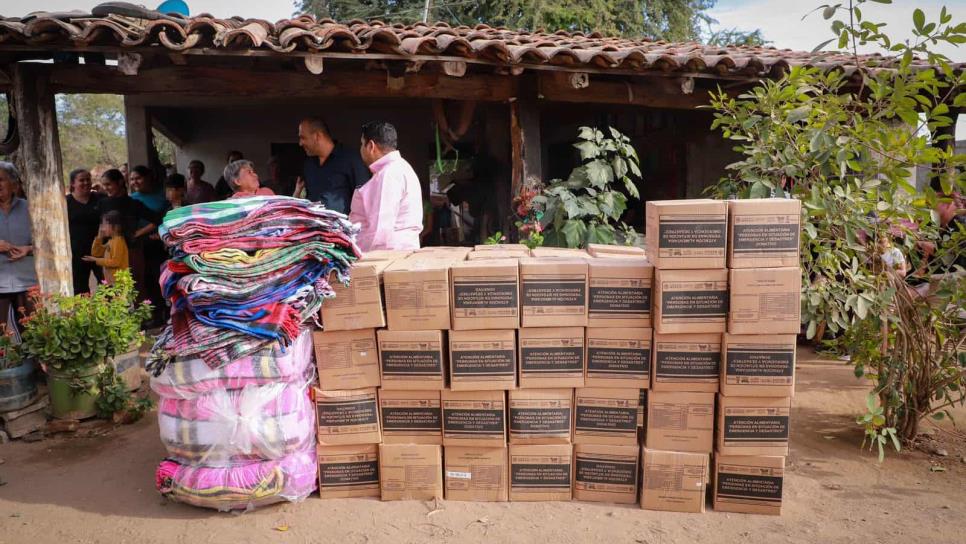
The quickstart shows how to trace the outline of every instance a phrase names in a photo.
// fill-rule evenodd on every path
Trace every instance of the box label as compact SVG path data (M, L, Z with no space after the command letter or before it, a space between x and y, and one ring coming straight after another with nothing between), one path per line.
M789 431L789 415L757 415L753 414L741 415L729 415L725 413L723 435L726 442L738 444L745 442L770 442L783 443L788 441Z
M768 256L775 254L797 253L799 249L799 239L800 227L797 222L793 224L781 224L777 223L765 224L758 223L746 224L741 224L736 216L733 231L732 249L735 254L744 254L749 257L757 255ZM761 221L761 218L754 217L749 220Z
M762 501L780 503L782 499L783 477L763 475L726 473L719 470L717 476L716 491L718 499L732 499Z
M571 423L571 410L570 406L553 408L549 407L529 407L519 408L511 406L509 410L510 416L510 434L547 435L569 434ZM551 403L562 404L557 401L526 401L534 403Z
M726 317L728 312L729 298L727 288L722 288L718 290L670 291L665 290L662 294L661 306L663 315L669 317Z
M439 280L411 281L399 281L385 282L385 288L387 303L387 308L395 311L418 310L427 310L437 308L448 308L449 303L448 296L448 280Z
M636 489L638 464L636 459L617 459L605 456L576 454L575 465L575 482L578 487L590 491L625 493L633 493Z
M522 282L522 302L524 306L565 307L575 306L584 307L586 303L586 277L570 279L559 278L553 279L529 279L525 278Z
M324 488L348 488L378 485L379 481L378 461L374 459L355 462L319 463L320 479L320 485Z
M649 315L651 305L651 287L631 287L595 286L593 280L589 292L589 311L595 314L615 314L615 317L625 317L637 315Z
M465 310L460 314L467 317L502 316L516 316L518 311L518 284L515 279L505 280L474 278L470 280L464 280L454 279L454 310Z
M571 481L571 463L539 463L527 464L515 462L511 464L510 476L511 485L515 490L524 491L531 489L536 492L545 489L569 489Z
M521 347L521 373L528 373L537 374L544 373L583 372L583 347L575 347Z
M451 362L454 378L460 376L515 376L516 368L516 359L514 349L507 350L481 350L453 351Z
M378 423L375 398L368 399L337 401L327 399L317 403L318 426L322 428L331 427L357 427L374 425ZM360 429L347 429L332 434L352 434L352 432L370 432L372 430L364 427Z
M441 375L442 371L441 353L436 350L429 351L403 350L384 350L380 354L383 376L434 376Z
M577 404L575 418L575 430L584 431L625 434L629 432L636 432L637 424L637 407L635 402L615 401L611 399L601 399L597 405L589 405ZM607 403L618 404L627 404L627 406L603 405ZM581 404L589 399L580 399Z
M769 385L790 385L794 370L794 349L781 347L770 348L762 346L734 347L730 345L727 349L726 366L726 382L730 384Z
M597 374L619 375L619 377L647 377L649 374L650 348L626 348L592 347L595 340L589 340L587 369L588 375Z
M504 409L495 410L489 409L484 410L453 408L444 408L443 413L445 434L450 435L454 434L467 435L502 435L505 428Z
M726 246L727 221L725 216L715 215L672 215L659 217L659 248L661 257L677 257L722 255ZM721 250L716 252L698 251L703 250Z
M660 351L656 352L655 363L657 377L678 378L676 377L718 379L720 374L720 350L707 352L693 351Z
M383 430L387 432L395 431L401 433L407 431L432 431L439 433L441 429L441 410L437 402L435 407L400 406L382 407L382 418ZM416 403L424 403L424 401L408 401Z

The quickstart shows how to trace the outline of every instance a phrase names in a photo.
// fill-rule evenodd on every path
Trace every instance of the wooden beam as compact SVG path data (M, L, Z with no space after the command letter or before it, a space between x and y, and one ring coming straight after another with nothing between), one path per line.
M125 128L127 144L127 155L129 168L139 165L150 166L150 149L152 145L151 120L144 106L131 103L129 100L125 99Z
M511 184L511 199L518 195L526 180L533 177L543 182L539 108L534 96L533 82L526 82L523 87L523 96L510 103L511 161L512 165Z
M468 74L461 78L449 77L440 73L424 72L413 74L397 74L402 84L397 87L388 85L386 71L328 70L320 76L307 73L278 71L254 72L250 70L223 67L173 66L147 69L143 67L137 77L124 76L115 67L46 65L51 74L51 80L57 92L72 93L110 93L130 95L143 94L168 94L182 96L224 96L308 98L333 97L376 97L444 98L466 100L505 101L516 94L516 81L513 77L493 74Z
M36 269L40 290L45 293L67 295L73 294L70 244L61 152L53 91L47 79L47 73L39 65L19 64L14 67L12 86L12 105L17 119L20 141L19 152L23 167L24 186L28 199Z
M621 104L667 109L693 109L709 103L710 97L706 90L692 87L692 94L685 94L682 90L681 79L624 80L606 79L601 78L591 79L585 88L575 88L568 79L550 74L539 74L539 94L544 100L563 102Z

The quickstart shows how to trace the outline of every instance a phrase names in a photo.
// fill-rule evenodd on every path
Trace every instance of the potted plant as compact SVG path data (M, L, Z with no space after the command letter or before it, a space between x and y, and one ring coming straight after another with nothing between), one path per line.
M19 350L37 360L47 374L53 417L65 419L81 419L94 416L97 412L96 405L101 388L101 375L109 370L113 373L108 361L119 354L129 351L132 343L142 338L141 323L150 316L151 307L148 302L136 305L134 283L129 271L123 270L116 275L114 285L102 284L92 296L86 294L71 296L41 294L37 289L29 294L36 310L24 320L23 341Z
M12 334L3 325L0 334L0 412L16 410L28 405L37 397L37 387L34 377L35 363L30 359L25 359Z

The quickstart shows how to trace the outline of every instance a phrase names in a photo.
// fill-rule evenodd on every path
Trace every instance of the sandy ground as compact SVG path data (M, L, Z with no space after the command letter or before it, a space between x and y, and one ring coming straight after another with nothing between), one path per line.
M966 542L966 429L935 431L938 444L949 453L946 457L915 451L891 456L880 466L869 453L859 449L861 434L853 422L864 401L864 389L844 364L800 357L798 391L793 403L792 442L785 485L784 514L780 517L715 513L701 515L651 512L628 506L574 502L536 503L463 503L381 502L377 500L321 500L313 496L301 504L286 504L240 515L212 512L164 501L154 490L154 468L164 454L153 417L96 438L62 437L41 442L0 445L0 476L7 484L0 486L0 543L95 542L233 542L326 542L349 543L390 542L500 542L729 543L767 538L769 543ZM966 411L960 411L960 421L966 421Z

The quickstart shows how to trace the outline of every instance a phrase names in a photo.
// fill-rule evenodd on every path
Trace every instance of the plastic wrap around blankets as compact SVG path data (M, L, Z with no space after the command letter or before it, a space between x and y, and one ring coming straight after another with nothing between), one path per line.
M314 444L310 444L305 448L275 460L254 461L223 466L195 465L168 459L161 462L156 473L156 485L162 495L171 499L196 506L218 509L222 511L247 510L270 504L287 501L297 502L305 498L314 491L316 486L317 464Z

